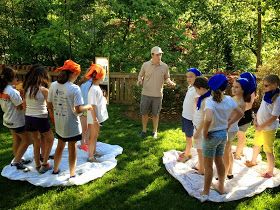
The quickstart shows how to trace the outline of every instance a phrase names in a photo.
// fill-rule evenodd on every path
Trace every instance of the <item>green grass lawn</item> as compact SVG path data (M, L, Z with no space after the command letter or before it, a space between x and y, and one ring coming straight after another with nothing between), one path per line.
M81 186L44 188L34 186L26 182L9 180L1 176L0 179L0 208L3 209L107 209L280 209L280 187L266 190L262 193L253 197L226 203L217 203L207 202L202 204L196 199L189 196L180 183L171 176L166 170L162 162L163 152L172 149L183 150L185 145L184 135L181 131L181 127L180 120L166 123L160 122L158 139L155 140L150 137L144 139L138 138L138 133L141 129L141 125L140 121L134 121L124 117L123 111L127 107L116 105L109 105L109 119L102 128L101 135L99 140L111 144L117 144L123 147L123 154L117 157L118 161L118 165L112 170L105 174L103 177ZM9 131L1 125L0 136L0 164L1 169L11 161L12 155L11 147L12 141ZM278 132L275 149L277 156L276 166L280 169L280 132ZM248 145L252 145L253 129L250 127Z

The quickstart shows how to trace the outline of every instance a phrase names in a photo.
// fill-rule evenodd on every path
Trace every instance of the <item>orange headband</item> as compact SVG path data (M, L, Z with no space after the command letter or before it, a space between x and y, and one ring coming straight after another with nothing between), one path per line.
M94 78L98 79L102 79L106 74L106 71L105 70L101 65L97 64L91 64L91 65L88 72L87 72L85 76L87 79L91 79L92 77L92 75L95 71L96 73L96 77Z
M63 66L59 68L57 68L54 72L66 71L70 71L77 74L80 74L81 70L80 65L69 59L70 60L67 60L65 61Z

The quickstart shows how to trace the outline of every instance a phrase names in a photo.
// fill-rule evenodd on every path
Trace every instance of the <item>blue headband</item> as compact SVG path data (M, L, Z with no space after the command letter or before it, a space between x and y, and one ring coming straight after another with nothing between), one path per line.
M200 71L198 69L194 68L190 68L186 71L189 72L191 72L195 74L197 76L201 76L202 75Z
M257 85L256 76L253 74L249 72L245 72L245 73L240 74L240 78L246 78L250 84L249 93L251 94L256 91L257 87Z
M221 89L219 90L224 91L226 89L228 82L228 81L225 75L221 74L217 74L213 76L209 79L208 84L211 90L215 91Z

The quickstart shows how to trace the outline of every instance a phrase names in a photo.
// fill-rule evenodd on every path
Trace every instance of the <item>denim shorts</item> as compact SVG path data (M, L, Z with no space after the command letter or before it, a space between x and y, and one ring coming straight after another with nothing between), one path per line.
M206 138L205 140L204 138L202 147L203 149L203 153L204 157L208 157L211 158L219 156L223 156L224 152L224 150L227 140L227 131L225 130L221 130L217 131L210 131L208 134L207 140Z
M194 129L193 122L191 120L185 119L187 118L182 117L182 130L185 134L186 136L190 138L191 137L193 136Z

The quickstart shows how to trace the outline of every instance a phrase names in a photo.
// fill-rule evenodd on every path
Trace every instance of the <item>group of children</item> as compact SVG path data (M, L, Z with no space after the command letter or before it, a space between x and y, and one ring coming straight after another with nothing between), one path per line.
M280 78L276 75L269 75L263 79L264 95L261 105L255 117L253 113L252 107L256 94L255 94L257 86L256 78L252 73L246 72L242 74L233 82L231 90L231 96L223 94L228 86L228 80L226 76L222 74L213 75L208 81L197 68L189 68L186 74L189 86L185 98L183 105L182 120L182 130L185 134L186 138L186 146L185 151L180 154L177 161L181 162L185 162L192 158L191 153L192 146L197 149L198 157L198 163L195 168L199 174L204 175L204 189L200 194L206 197L209 193L213 176L213 162L215 162L218 176L218 185L212 184L214 188L221 194L225 193L224 185L225 177L229 179L233 179L233 159L240 159L243 154L243 148L245 144L245 133L247 129L253 121L256 130L252 160L248 160L244 163L248 168L257 165L257 157L260 151L262 145L265 151L268 163L267 170L261 175L265 178L272 178L275 161L273 151L273 146L276 131L279 125L280 105L280 93L279 89L280 83ZM232 153L231 148L231 142L237 135L238 143L236 152Z
M63 66L54 71L59 72L58 79L49 86L49 76L47 71L42 65L33 65L25 77L23 84L23 90L22 95L15 87L17 83L16 73L11 67L4 67L0 76L0 104L4 113L3 118L3 124L10 129L13 139L13 151L14 159L10 165L27 172L31 169L24 165L30 163L22 158L29 144L33 142L34 154L34 159L36 170L40 173L44 173L53 168L52 174L58 174L63 151L67 141L68 147L70 175L70 179L75 177L75 172L77 157L76 142L81 140L81 148L85 150L84 146L88 144L88 162L97 162L96 155L96 143L100 127L103 122L108 119L108 114L106 106L107 103L99 84L104 80L106 72L102 66L95 64L91 65L85 76L87 86L83 90L83 95L79 86L74 84L81 72L80 65L71 60L66 60ZM54 157L54 166L51 166L48 161L53 144L54 138L49 121L50 118L55 127L55 131L58 142ZM87 132L89 134L87 139ZM82 136L82 130L84 135Z

